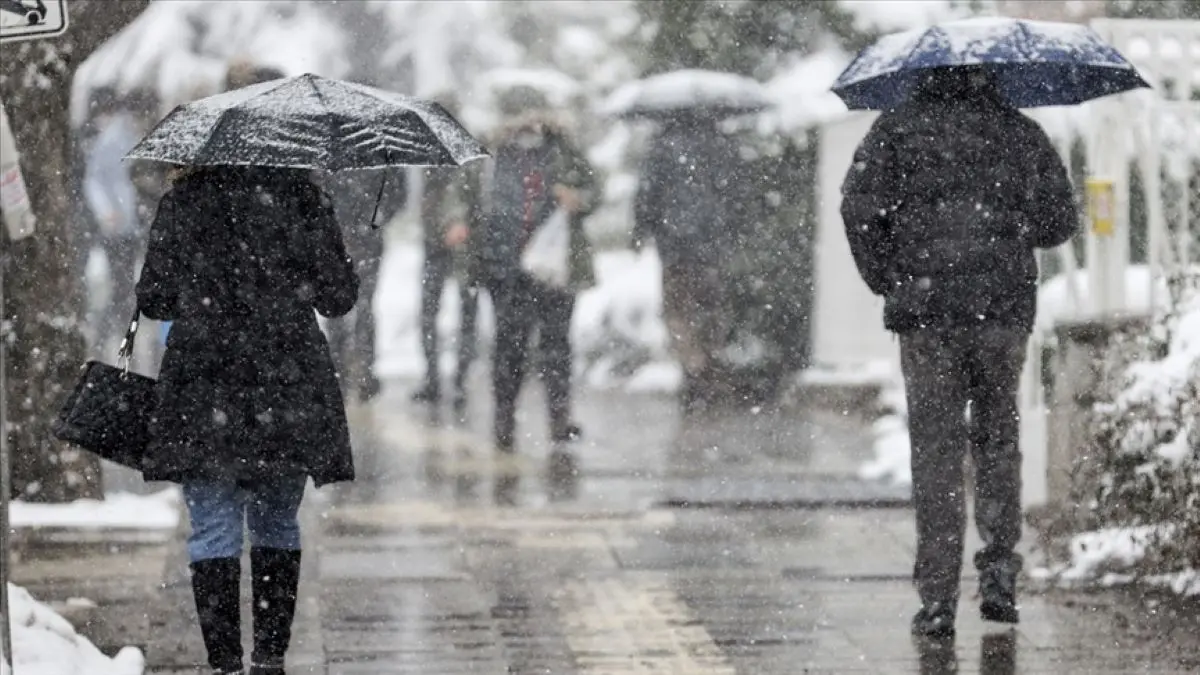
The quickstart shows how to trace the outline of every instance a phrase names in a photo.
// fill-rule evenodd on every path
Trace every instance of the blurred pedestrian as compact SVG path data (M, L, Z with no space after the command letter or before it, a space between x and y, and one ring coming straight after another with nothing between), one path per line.
M260 65L245 57L240 57L231 61L226 71L225 90L229 91L286 77L285 73L278 68Z
M460 307L459 336L453 396L453 408L460 414L467 408L466 379L476 352L476 322L478 301L477 258L472 233L477 229L479 213L479 180L477 167L469 166L455 169L440 168L425 170L421 210L424 256L422 272L421 317L422 344L426 367L425 383L412 395L415 401L437 404L441 400L440 352L437 320L446 283L452 277L456 280ZM457 103L449 93L435 99L453 115L458 115Z
M138 308L151 319L173 321L158 381L158 400L143 466L144 479L181 483L191 525L188 546L196 608L210 667L217 673L243 673L239 588L244 530L249 529L253 628L252 674L282 673L291 633L301 559L301 541L297 514L309 476L317 486L354 479L354 470L343 401L330 355L313 310L333 318L354 308L359 286L329 201L310 180L309 171L259 168L210 167L184 171L160 202L152 227L146 262L137 286Z
M1041 127L1004 101L987 71L971 67L929 70L909 102L880 116L858 149L844 183L842 213L851 250L861 276L872 291L885 299L884 323L899 335L909 412L914 496L918 531L914 579L922 605L912 624L913 633L931 636L953 635L959 597L965 523L964 457L969 446L974 462L976 524L985 546L973 557L979 576L983 619L1016 624L1019 618L1015 587L1023 562L1015 549L1021 534L1019 422L1017 392L1036 309L1038 270L1034 250L1064 244L1078 229L1077 209L1066 169Z
M327 327L331 351L337 364L344 392L349 396L354 390L360 402L371 401L380 392L380 383L374 370L376 351L376 330L374 301L384 249L382 225L389 222L404 209L407 199L408 183L404 169L394 169L383 172L344 171L327 176L326 181L336 217L360 281L359 301L354 311L344 317L329 321Z
M105 352L106 341L124 333L123 326L132 310L127 306L133 303L134 282L144 230L138 209L139 195L128 163L122 161L124 156L140 139L143 130L139 125L139 117L112 88L103 88L92 94L91 111L94 115L94 136L84 140L82 188L87 223L93 245L101 251L106 259L110 284L107 302L100 307L92 323L95 331L94 349L101 353Z
M485 284L494 303L497 324L493 357L493 384L495 400L494 439L499 452L514 451L517 399L524 379L529 341L536 328L538 336L539 372L546 388L551 440L557 443L579 439L581 430L571 417L571 379L573 360L570 332L577 291L594 284L592 250L583 228L583 219L595 208L599 195L593 169L553 115L543 93L530 87L515 87L502 97L499 108L506 121L495 142L484 194L490 198L479 254L486 269ZM532 237L561 209L566 213L569 228L568 277L564 287L554 287L534 277L522 267L522 256Z
M719 119L698 111L682 111L666 119L652 141L641 166L639 188L635 197L633 245L639 251L647 238L653 238L662 264L663 311L674 348L684 373L681 401L686 411L704 407L720 389L719 352L725 346L729 330L723 265L732 241L736 206L734 174L740 162L737 141L717 128Z

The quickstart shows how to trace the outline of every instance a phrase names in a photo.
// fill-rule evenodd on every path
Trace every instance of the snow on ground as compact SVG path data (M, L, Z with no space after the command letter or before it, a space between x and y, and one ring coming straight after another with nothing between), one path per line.
M85 499L63 504L26 503L17 499L10 504L10 517L12 526L18 528L30 528L47 527L93 529L173 530L178 525L182 506L181 495L176 487L148 495L137 495L126 493L109 494L103 501Z
M1038 301L1037 330L1044 334L1048 333L1056 323L1079 316L1082 308L1086 308L1091 299L1087 271L1079 270L1074 273L1073 280L1078 291L1078 299L1071 290L1072 277L1064 273L1045 281L1040 289ZM1126 289L1126 309L1131 314L1147 314L1165 309L1169 300L1166 283L1161 279L1156 280L1153 295L1151 283L1152 277L1150 268L1145 265L1131 265L1126 271L1125 281Z
M1071 559L1069 563L1050 567L1035 568L1029 572L1032 578L1053 581L1064 585L1079 584L1098 584L1102 586L1117 586L1136 582L1144 585L1165 588L1184 596L1200 596L1200 571L1189 569L1170 574L1136 576L1130 572L1142 559L1155 537L1169 535L1169 528L1144 526L1132 528L1112 528L1076 534L1070 542Z
M661 318L660 263L649 248L642 255L627 251L605 251L596 256L597 285L578 296L572 330L578 369L583 371L581 381L602 388L623 387L628 391L673 391L681 380L668 352L668 335ZM417 243L390 242L384 256L376 298L377 328L377 372L381 377L422 378L425 368L420 343L419 311L422 253ZM440 365L444 378L454 371L459 319L458 293L448 284L438 322L441 345ZM481 356L494 333L494 323L490 301L484 293L478 320Z
M106 656L84 637L77 634L70 623L47 606L34 599L24 588L9 583L8 587L10 607L14 657L13 667L18 675L141 675L145 669L144 655L135 647L125 647L113 659ZM0 675L10 675L9 666L0 659Z

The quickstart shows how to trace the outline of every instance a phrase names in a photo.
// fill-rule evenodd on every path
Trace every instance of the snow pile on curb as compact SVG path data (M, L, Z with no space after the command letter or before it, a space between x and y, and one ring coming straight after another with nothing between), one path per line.
M172 488L148 495L117 493L109 495L102 501L85 499L63 504L29 503L17 500L10 504L10 517L12 526L18 528L51 528L158 530L173 530L178 526L181 514L182 500L179 488Z
M1173 527L1110 528L1077 534L1070 541L1071 561L1066 564L1032 569L1030 575L1035 579L1054 581L1063 584L1095 584L1108 587L1137 582L1148 586L1166 588L1177 594L1187 596L1200 596L1200 571L1188 569L1176 573L1138 576L1130 572L1145 558L1149 548L1157 541L1169 536Z
M874 458L860 466L858 474L861 479L872 481L888 481L895 485L912 485L910 437L908 426L908 409L902 377L889 370L884 387L879 396L878 406L882 414L872 425Z
M107 657L83 636L78 635L70 623L47 606L34 599L24 588L8 584L15 671L21 675L142 675L145 670L145 657L138 648L126 647L113 658ZM0 658L0 675L10 675L13 669Z

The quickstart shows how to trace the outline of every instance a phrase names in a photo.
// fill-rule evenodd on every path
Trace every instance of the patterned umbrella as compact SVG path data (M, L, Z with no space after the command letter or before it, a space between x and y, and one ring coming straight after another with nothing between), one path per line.
M1094 31L1084 25L994 18L977 18L943 23L931 28L888 35L861 51L840 76L831 89L852 109L887 110L904 103L925 69L981 67L992 73L1004 98L1014 106L1024 108L1078 104L1096 98L1149 86L1134 67L1114 48L1103 41Z
M296 77L271 81L220 94L177 107L125 156L129 159L140 159L192 166L260 166L322 170L371 169L399 166L458 166L487 155L487 150L438 104L358 84L307 74Z

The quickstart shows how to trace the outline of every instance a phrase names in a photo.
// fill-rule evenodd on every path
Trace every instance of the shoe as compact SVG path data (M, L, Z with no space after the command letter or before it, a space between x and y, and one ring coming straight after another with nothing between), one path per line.
M986 621L1010 624L1019 624L1019 612L1016 601L1016 585L1019 563L1012 564L993 564L980 571L981 616Z
M917 636L935 638L946 638L955 636L955 616L953 611L947 604L934 602L923 606L914 617L912 623L912 633Z
M252 548L251 553L253 605L252 609L254 646L251 658L250 675L284 675L284 659L289 646L295 611L301 559L301 551L295 550L264 548Z
M377 377L373 375L367 375L364 379L358 391L358 398L361 403L368 403L377 397L381 390L381 384Z
M240 591L241 563L239 558L216 558L191 563L193 594L203 640L208 656L208 663L213 672L219 674L241 674L243 670L243 653L241 640Z
M462 418L465 414L467 412L468 400L466 392L460 388L456 388L452 401L452 407L453 411L457 417Z
M411 397L412 401L418 403L436 403L440 401L440 387L435 383L431 382L427 382L424 386L413 393Z
M578 441L582 438L583 433L581 427L576 423L571 422L564 425L558 429L552 430L551 436L551 440L556 443L566 443Z

